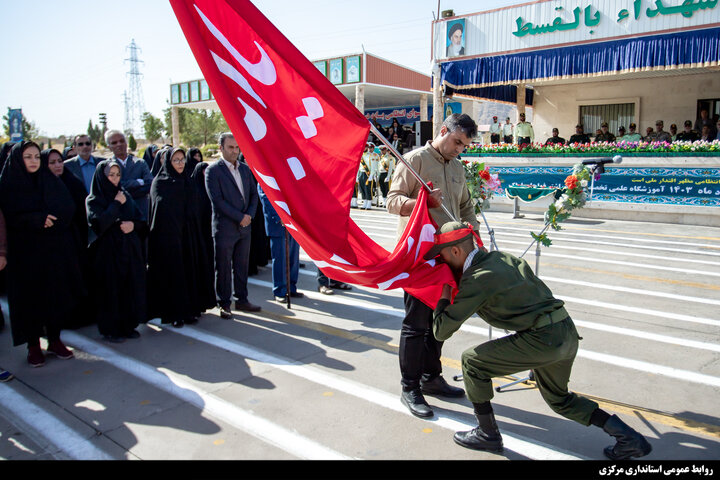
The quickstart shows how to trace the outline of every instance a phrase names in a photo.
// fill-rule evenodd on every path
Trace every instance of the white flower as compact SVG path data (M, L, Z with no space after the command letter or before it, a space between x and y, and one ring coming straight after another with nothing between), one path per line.
M585 179L584 179L580 181L580 186L585 187L588 185L588 181Z

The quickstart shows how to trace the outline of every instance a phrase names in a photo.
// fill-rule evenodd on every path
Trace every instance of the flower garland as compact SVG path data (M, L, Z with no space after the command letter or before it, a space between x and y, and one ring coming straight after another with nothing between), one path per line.
M548 226L552 227L556 231L561 229L560 223L568 219L571 215L571 211L578 208L582 208L586 204L587 198L586 188L592 179L592 175L589 169L584 165L578 164L573 167L573 173L565 178L565 189L558 189L555 194L555 201L549 205L544 217L546 228L539 234L531 232L532 237L546 247L550 246L552 243L545 232ZM600 176L596 173L595 180Z
M474 207L475 213L478 214L489 207L489 199L496 193L502 193L501 182L497 174L491 174L483 162L462 160L466 181Z
M514 144L473 144L468 147L467 153L488 154L511 154L515 153L530 154L566 154L629 153L720 153L720 140L715 140L708 142L699 140L694 142L687 141L663 142L630 141L608 142L592 142L583 144L577 143L565 145L561 144L548 144L536 143L522 146Z

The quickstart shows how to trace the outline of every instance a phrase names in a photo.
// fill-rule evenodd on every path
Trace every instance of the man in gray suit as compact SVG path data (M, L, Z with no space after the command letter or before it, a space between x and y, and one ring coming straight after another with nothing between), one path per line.
M148 198L153 178L146 162L142 159L129 154L128 149L127 141L124 133L117 130L111 130L105 133L105 140L113 155L110 160L116 161L122 166L121 179L121 185L132 197L142 213L144 221L148 219Z
M205 184L212 206L212 230L215 259L215 289L221 317L227 319L232 318L231 307L233 289L235 297L235 310L255 312L262 310L259 306L251 304L248 300L247 282L251 236L251 221L256 212L258 201L257 189L251 179L252 173L248 166L238 161L240 149L232 133L222 133L219 138L220 159L207 167L205 175Z
M75 136L73 145L78 155L64 162L64 167L76 176L85 186L87 194L89 193L92 180L98 163L104 160L104 158L92 156L93 146L92 141L88 135L84 134L80 134Z

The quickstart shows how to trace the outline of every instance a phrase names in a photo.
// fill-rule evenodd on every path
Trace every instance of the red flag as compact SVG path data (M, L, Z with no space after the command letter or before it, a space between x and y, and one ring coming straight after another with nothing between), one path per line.
M382 289L404 288L434 308L443 283L455 283L447 266L424 261L422 256L431 247L435 226L427 211L424 192L420 197L407 228L394 251L390 253L375 243L350 219L349 210L360 159L370 128L369 122L315 66L309 61L247 0L170 0L181 27L208 84L250 167L290 233L324 273L334 280Z

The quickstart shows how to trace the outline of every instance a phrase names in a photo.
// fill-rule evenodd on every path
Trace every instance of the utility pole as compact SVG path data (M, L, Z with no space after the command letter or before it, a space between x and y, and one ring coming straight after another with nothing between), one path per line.
M129 51L129 57L124 60L130 64L130 69L127 73L129 80L129 87L125 94L125 132L127 135L132 134L136 136L141 130L139 123L141 119L142 115L145 111L144 98L142 87L142 75L139 69L139 64L144 62L138 59L138 52L142 50L136 45L133 38L131 44L125 48Z

